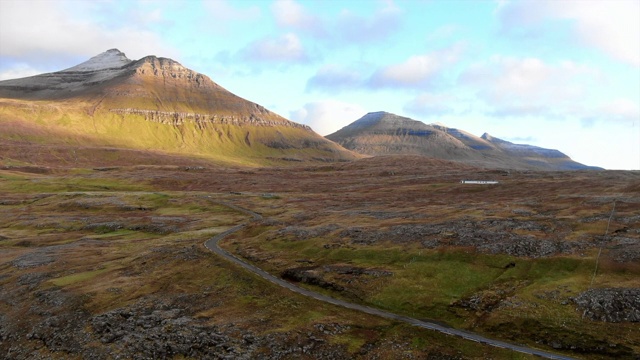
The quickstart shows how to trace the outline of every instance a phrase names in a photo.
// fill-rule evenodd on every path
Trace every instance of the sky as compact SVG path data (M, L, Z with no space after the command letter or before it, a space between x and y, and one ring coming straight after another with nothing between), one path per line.
M206 76L235 94L262 105L290 120L310 125L318 134L327 136L370 112L384 111L426 122L461 129L479 136L486 132L503 140L560 150L576 161L609 169L640 170L640 0L378 0L192 0L188 1L166 0L0 0L0 80L29 76L68 68L115 47L134 60L149 55L171 58Z

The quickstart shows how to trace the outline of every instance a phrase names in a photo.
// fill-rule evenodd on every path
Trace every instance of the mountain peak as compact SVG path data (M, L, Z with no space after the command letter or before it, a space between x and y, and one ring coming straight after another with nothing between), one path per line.
M33 128L40 134L78 134L89 143L98 146L119 146L136 149L141 147L197 157L205 156L224 162L255 165L293 161L339 161L353 159L358 156L321 137L306 126L292 122L219 86L206 76L190 69L171 59L152 55L133 61L117 49L110 49L66 70L18 79L0 81L0 97L3 114L21 114L15 116L23 125L16 126L18 136L31 137ZM42 116L21 115L23 103L38 114L47 112ZM47 105L39 105L36 101L46 100ZM65 106L48 105L62 102ZM46 136L57 142L55 135ZM5 110L14 105L16 110Z
M129 64L133 60L128 59L124 53L119 50L114 48L99 54L80 64L62 71L63 72L83 72L96 71L110 69L117 69Z
M371 124L376 123L384 118L386 116L391 114L383 111L379 111L377 112L370 112L366 114L358 120L359 125L360 124Z
M382 111L368 113L356 121L336 132L327 136L330 140L341 143L344 139L348 139L360 137L385 137L389 136L393 138L397 136L405 136L430 137L440 131L431 126L424 123L424 122ZM383 142L389 140L385 138Z
M564 154L556 150L527 145L515 144L492 136L486 132L480 138L463 130L448 127L442 124L432 124L428 125L423 122L385 112L381 111L370 113L332 134L325 137L351 150L369 155L424 155L445 160L460 161L477 166L502 168L560 170L590 168L574 161Z
M488 133L485 132L481 137L483 139L489 141L493 141L495 138Z
M374 125L385 126L396 126L401 125L406 127L419 126L425 125L424 123L408 118L391 113L383 111L379 111L377 112L370 112L366 114L357 121L353 123L353 125L362 126L370 126Z
M375 112L370 112L364 115L364 117L383 117L386 115L394 115L390 113L385 111L377 111Z
M169 58L162 57L158 57L154 55L149 55L135 62L135 66L140 67L146 65L144 64L149 64L153 67L159 67L170 68L177 71L189 71L195 74L196 72L188 69L179 62Z

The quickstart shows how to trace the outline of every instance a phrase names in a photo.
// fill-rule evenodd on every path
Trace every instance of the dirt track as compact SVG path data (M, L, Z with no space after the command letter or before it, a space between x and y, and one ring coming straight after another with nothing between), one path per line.
M455 329L433 322L416 319L345 301L337 299L302 288L272 275L265 271L231 254L219 247L219 241L223 239L227 236L244 228L249 223L244 223L231 228L215 236L204 243L206 248L224 258L237 264L259 276L275 284L286 288L299 294L310 297L317 300L393 320L404 322L415 326L432 330L473 341L522 353L534 355L549 359L555 359L570 360L574 358L566 356L547 352L527 347L487 338L474 333ZM263 218L260 214L254 212L225 202L215 202L246 214L250 216L255 220L259 220Z

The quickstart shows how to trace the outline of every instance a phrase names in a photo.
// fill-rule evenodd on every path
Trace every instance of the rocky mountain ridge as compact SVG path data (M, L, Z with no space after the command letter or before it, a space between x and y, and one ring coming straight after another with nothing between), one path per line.
M95 71L107 69L117 69L123 67L134 61L128 58L127 58L125 54L117 49L110 49L103 53L97 55L82 63L62 71L60 72L76 72Z
M349 125L325 137L349 149L364 154L375 156L384 155L424 155L440 159L458 161L476 166L495 168L548 170L568 170L591 169L593 168L576 162L558 150L546 149L530 145L516 144L494 137L486 133L482 136L478 137L465 131L438 124L428 124L412 119L381 111L367 114Z

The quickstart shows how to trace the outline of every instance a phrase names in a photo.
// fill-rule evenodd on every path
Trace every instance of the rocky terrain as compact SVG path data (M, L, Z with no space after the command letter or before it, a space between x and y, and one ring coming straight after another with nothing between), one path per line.
M0 241L0 350L12 358L293 358L501 358L512 356L506 351L323 304L276 287L216 257L201 245L206 239L246 219L246 215L206 200L219 200L259 212L263 217L222 242L229 251L287 280L347 300L418 318L427 318L495 338L587 359L634 358L640 353L637 336L638 288L638 175L633 172L532 172L481 170L455 163L420 157L362 159L356 162L291 168L218 167L202 162L185 165L125 165L136 159L132 152L127 155L83 168L68 168L63 158L49 158L54 167L5 165L0 170L2 226ZM460 178L500 176L498 185L464 185ZM91 164L88 158L77 164Z
M82 311L52 315L70 303L80 307L82 300L58 290L35 293L39 303L29 310L40 315L42 320L31 324L30 332L24 333L23 329L13 327L1 328L6 358L19 359L29 359L38 358L38 348L69 357L100 359L123 358L173 358L177 357L219 359L276 359L295 358L322 359L343 359L349 356L344 346L330 344L327 340L328 336L342 334L348 327L338 324L317 324L304 333L298 331L263 335L256 335L234 324L228 324L221 326L211 325L201 319L194 318L187 303L194 300L188 296L178 297L174 299L160 298L139 303L129 307L116 309L94 316ZM38 345L34 348L24 347L21 338L25 338Z
M427 249L446 247L470 247L480 252L494 254L505 254L517 257L537 258L565 254L578 254L587 249L602 245L607 246L616 255L612 258L617 262L632 262L638 260L638 246L640 242L638 230L632 230L630 234L625 232L632 237L615 234L607 237L601 236L595 238L583 237L573 240L566 239L571 233L571 226L569 222L554 220L553 216L541 215L534 221L511 218L478 221L470 218L443 223L427 224L395 225L386 230L359 227L341 228L337 225L307 228L301 227L286 227L278 233L282 236L291 236L298 241L315 237L324 236L332 238L334 242L326 246L341 246L345 244L372 245L382 242L388 242L398 244L418 244ZM639 221L637 215L628 217L618 217L617 221L623 224ZM404 214L398 214L398 218L405 218ZM591 222L589 218L580 221ZM392 218L389 214L384 219Z
M521 172L513 171L505 178L497 172L474 170L483 178L499 175L499 185L461 185L457 179L468 177L470 169L443 170L435 160L426 161L424 169L416 158L407 158L407 165L397 165L397 158L374 158L351 164L331 167L340 174L339 182L326 167L313 175L327 179L326 193L305 177L297 178L295 196L288 197L286 208L275 219L266 219L228 245L228 249L259 266L290 280L329 292L335 296L432 318L436 317L450 324L461 321L472 330L485 329L489 333L509 333L508 339L531 339L550 348L572 352L579 358L637 357L636 341L628 337L638 325L633 315L640 307L637 297L637 247L639 242L637 174L628 172L607 172L593 177L590 172L571 173ZM424 293L435 287L457 295L442 297ZM381 163L386 163L385 172L375 171ZM367 275L373 270L382 272L383 276ZM601 181L612 187L607 190L597 184ZM363 176L368 180L366 185L358 182Z
M578 295L573 300L580 310L583 311L583 316L592 320L617 323L620 322L640 322L640 289L634 288L603 288L601 289L591 289Z

